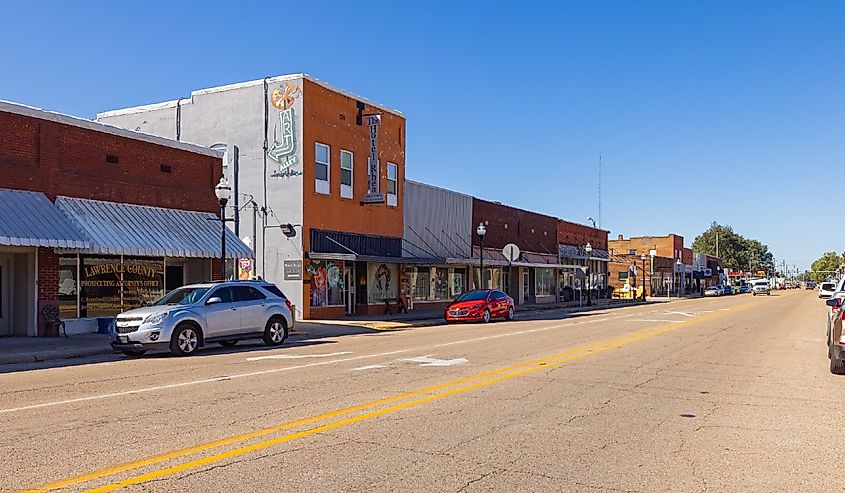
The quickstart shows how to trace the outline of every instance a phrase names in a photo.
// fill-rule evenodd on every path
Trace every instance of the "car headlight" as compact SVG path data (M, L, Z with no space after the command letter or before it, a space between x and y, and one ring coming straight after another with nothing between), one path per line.
M169 312L165 311L160 313L149 315L144 321L145 324L157 324L161 322L168 316Z

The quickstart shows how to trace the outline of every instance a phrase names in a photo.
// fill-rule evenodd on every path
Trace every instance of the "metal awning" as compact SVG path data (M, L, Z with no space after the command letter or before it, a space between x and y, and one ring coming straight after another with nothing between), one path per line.
M61 196L56 199L56 206L89 240L90 246L80 253L161 257L219 258L221 253L221 227L219 219L213 213L180 210L65 197ZM226 248L227 258L252 258L255 254L234 233L226 228Z
M377 256L361 255L350 253L336 253L308 252L308 258L315 260L338 260L354 262L385 263L410 264L445 264L447 259L433 258L403 257Z
M0 245L9 246L47 247L74 250L86 248L90 245L86 239L53 204L43 193L6 189L0 189Z

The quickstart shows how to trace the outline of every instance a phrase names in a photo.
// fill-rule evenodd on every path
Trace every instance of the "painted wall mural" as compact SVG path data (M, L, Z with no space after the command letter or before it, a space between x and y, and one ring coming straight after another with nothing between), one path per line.
M267 152L268 157L279 165L270 176L281 178L299 176L303 174L301 168L297 167L298 161L296 154L297 150L295 129L294 125L295 115L293 107L297 97L301 94L301 89L294 83L287 81L277 88L273 89L271 96L271 103L278 111L278 122L274 123L273 142Z
M345 292L344 277L344 270L345 266L343 261L322 260L321 261L311 260L309 264L308 271L310 275L310 305L313 307L340 306L344 305L344 296Z
M398 264L382 264L368 263L368 283L367 287L368 301L371 304L382 304L385 298L392 299L397 298L398 290Z

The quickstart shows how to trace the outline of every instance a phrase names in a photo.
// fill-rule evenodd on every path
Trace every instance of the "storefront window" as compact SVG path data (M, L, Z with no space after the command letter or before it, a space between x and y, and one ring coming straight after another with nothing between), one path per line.
M555 296L555 274L554 269L548 268L535 268L535 296Z
M77 255L70 256L62 256L59 261L59 303L60 315L61 319L77 318Z
M310 306L315 307L338 306L344 306L345 294L346 288L344 282L344 272L345 266L343 261L323 260L311 260L309 264L309 273L311 278L310 285Z
M464 293L466 284L465 280L466 276L466 271L463 269L452 269L452 272L450 274L450 296L454 298Z
M124 257L123 262L123 291L123 311L149 305L164 295L164 264L163 260Z
M418 267L413 269L411 277L411 286L413 286L413 291L412 296L414 300L426 301L430 299L430 274L428 268L420 268Z
M122 311L120 282L121 278L121 265L119 257L82 257L81 276L81 317L108 317L117 315Z
M434 269L433 288L434 300L449 300L449 269L444 267L438 267Z
M379 304L383 303L385 299L393 299L397 298L398 290L398 264L376 263L367 263L368 277L368 284L367 288L368 298L368 303L373 304Z

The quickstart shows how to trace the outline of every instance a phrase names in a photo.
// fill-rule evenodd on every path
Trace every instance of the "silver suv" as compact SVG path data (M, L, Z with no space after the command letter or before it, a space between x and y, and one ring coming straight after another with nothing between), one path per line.
M283 344L294 323L293 307L290 302L274 284L262 281L232 281L228 282L212 282L189 285L171 291L150 306L127 311L117 316L110 332L111 344L113 348L128 355L137 356L154 349L168 349L176 355L192 355L201 346L213 342L226 346L232 346L242 339L262 338L265 344L272 346Z

